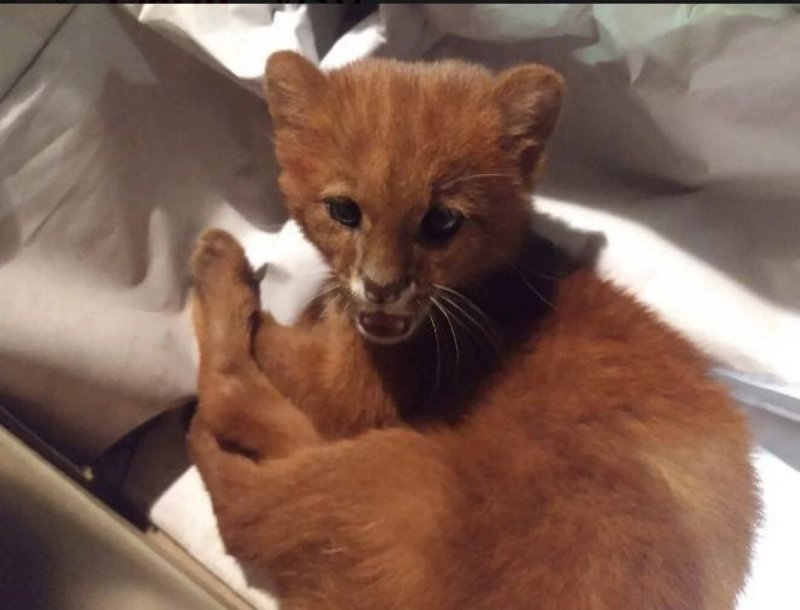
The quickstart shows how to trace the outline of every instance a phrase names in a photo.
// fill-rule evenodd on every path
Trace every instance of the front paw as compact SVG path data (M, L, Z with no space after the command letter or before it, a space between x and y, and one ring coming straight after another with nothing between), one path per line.
M204 233L198 241L191 258L191 272L195 292L192 306L194 326L200 352L201 366L210 364L223 369L248 362L251 358L252 335L260 319L260 297L254 275L241 246L230 234L220 230L213 229Z
M232 286L242 285L251 291L257 290L257 281L254 273L248 262L243 249L233 236L226 232L218 229L210 229L203 233L198 241L191 258L191 268L192 282L199 297L203 299L216 294L222 296L228 293Z

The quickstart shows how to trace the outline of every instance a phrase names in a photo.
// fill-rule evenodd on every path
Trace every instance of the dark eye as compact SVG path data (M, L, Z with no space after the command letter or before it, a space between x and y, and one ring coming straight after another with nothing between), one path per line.
M457 232L461 225L463 220L463 215L459 212L450 208L438 207L433 207L424 217L421 224L421 236L425 241L436 244L444 242L448 240Z
M361 211L358 205L353 201L346 197L330 197L323 200L328 210L329 215L338 222L346 226L353 228L357 227L360 223L361 219Z

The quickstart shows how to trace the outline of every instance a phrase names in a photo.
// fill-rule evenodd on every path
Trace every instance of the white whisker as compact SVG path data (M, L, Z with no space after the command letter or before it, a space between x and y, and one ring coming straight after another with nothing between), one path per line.
M475 330L472 325L467 324L459 315L460 311L451 309L450 312L452 319L472 337L476 344L482 346L486 341L485 333L480 335L481 336L476 335ZM452 308L452 303L448 300L442 300L442 305L450 305ZM440 296L444 299L444 295Z
M331 293L340 289L338 283L333 282L324 289L317 294L316 296L323 296Z
M527 269L527 272L542 278L554 281L558 280L559 278L555 276L547 274L531 269Z
M454 296L463 300L465 304L469 306L479 315L480 315L487 327L491 328L493 322L486 315L481 308L476 305L472 300L460 292L445 286L440 286L441 289L444 290Z
M555 310L554 304L545 297L536 287L532 285L528 278L518 269L508 257L505 257L508 264L517 274L523 282L537 297L551 308L551 309Z
M481 174L473 174L452 179L442 184L440 188L445 189L449 187L462 182L478 179L501 177L515 178L516 176L512 174L502 173L485 173Z
M324 289L316 293L302 306L302 310L306 310L310 305L316 301L321 301L323 308L322 313L329 316L337 307L341 309L342 304L348 304L337 281L331 281L326 285Z
M434 398L438 391L440 382L441 366L441 349L438 331L435 322L433 315L429 311L428 316L431 322L434 333L437 351L436 350L436 355L435 382L430 398Z
M452 296L446 300L463 311L453 297L461 299L463 303L471 308L475 313L481 317L483 324L479 324L468 314L469 319L485 332L489 334L491 339L493 339L496 343L500 344L500 339L494 330L494 325L492 321L479 306L466 296L458 291L443 285L435 285L435 287L446 292Z
M474 304L470 299L451 289L440 285L435 285L436 288L454 294L461 298L478 312L484 318L485 323L481 324L478 320L462 307L454 299L449 297L444 294L440 295L444 302L448 303L455 308L480 331L481 331L497 354L502 357L502 352L499 346L499 339L491 327L491 322L477 305Z
M449 315L445 308L439 302L435 297L432 297L432 303L443 315L449 327L453 341L456 358L456 364L454 374L454 376L457 380L461 359L456 333L455 331Z

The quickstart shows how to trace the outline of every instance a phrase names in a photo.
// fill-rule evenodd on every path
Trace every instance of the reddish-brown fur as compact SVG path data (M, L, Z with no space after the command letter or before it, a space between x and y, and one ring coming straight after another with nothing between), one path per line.
M189 449L209 489L226 546L255 572L269 576L287 609L544 610L730 610L748 567L751 539L758 509L746 423L723 391L705 375L707 362L692 346L625 294L532 235L529 199L543 146L553 128L561 100L561 79L546 67L524 66L495 76L480 68L454 62L430 65L371 60L325 75L293 53L272 56L267 69L267 95L275 126L282 187L291 213L330 262L339 295L322 297L295 327L281 327L260 311L252 274L239 245L227 234L212 230L201 239L192 262L196 289L195 324L200 348L199 411L189 435ZM449 318L432 309L438 328L424 320L410 340L391 346L374 345L358 334L351 313L359 304L347 287L357 269L367 269L385 283L410 273L417 282L415 306L426 312L430 297L446 297L434 284L456 288L474 303L450 294ZM415 240L415 228L432 202L461 210L468 219L444 247L428 248ZM333 222L319 200L328 195L347 195L362 206L363 225L353 230Z

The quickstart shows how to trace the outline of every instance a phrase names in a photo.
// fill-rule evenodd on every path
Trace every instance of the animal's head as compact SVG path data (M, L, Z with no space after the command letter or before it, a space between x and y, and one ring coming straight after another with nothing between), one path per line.
M281 169L280 184L292 216L327 259L360 332L371 341L391 344L409 337L427 312L438 291L466 286L513 257L530 226L530 197L544 145L553 130L561 104L563 81L552 69L537 65L525 65L494 75L483 68L455 61L410 64L386 60L365 60L325 74L295 52L279 52L270 57L265 75L266 96L274 123L277 156Z

